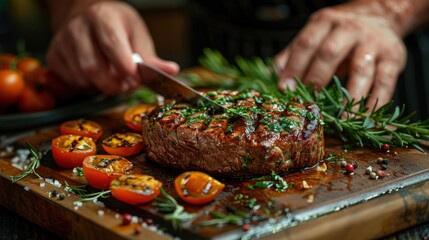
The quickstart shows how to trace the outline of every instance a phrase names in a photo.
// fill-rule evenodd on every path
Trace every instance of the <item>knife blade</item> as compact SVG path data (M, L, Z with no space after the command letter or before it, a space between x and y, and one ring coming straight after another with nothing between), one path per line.
M196 105L202 102L206 106L210 107L216 112L226 112L226 108L218 103L214 101L192 88L188 86L180 80L173 77L154 67L144 63L142 58L137 54L133 54L133 58L134 62L136 62L141 75L142 83L157 93L167 98L176 99L180 100Z

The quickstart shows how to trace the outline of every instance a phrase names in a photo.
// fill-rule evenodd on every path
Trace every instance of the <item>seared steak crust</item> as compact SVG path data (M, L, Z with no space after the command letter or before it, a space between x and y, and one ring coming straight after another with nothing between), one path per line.
M229 108L228 112L221 114L212 113L209 108L195 109L186 104L173 104L160 107L153 111L147 118L143 119L142 130L144 140L147 145L147 153L149 158L154 161L170 167L185 170L198 170L217 175L240 176L246 176L264 175L272 173L283 173L289 170L315 166L324 154L324 140L322 123L318 106L312 103L303 103L298 100L287 102L267 97L261 97L259 93L253 91L245 92L220 91L206 93L209 97Z

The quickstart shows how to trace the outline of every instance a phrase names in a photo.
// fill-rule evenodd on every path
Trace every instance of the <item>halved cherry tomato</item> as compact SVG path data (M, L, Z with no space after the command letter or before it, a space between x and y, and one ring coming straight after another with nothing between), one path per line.
M97 123L93 121L84 119L80 119L76 120L73 120L67 121L61 124L60 129L61 134L65 135L68 134L78 135L82 136L89 137L95 140L99 139L102 135L103 134L103 130L101 126Z
M53 157L58 166L65 168L72 168L82 166L82 163L85 157L96 154L96 145L94 141L90 138L77 135L62 135L53 139L51 145Z
M120 156L110 155L92 155L86 157L83 161L82 166L85 177L90 185L95 188L100 189L108 189L112 181L117 178L124 174L133 167L133 163Z
M148 116L148 114L154 110L156 106L154 105L149 104L145 104L141 103L143 104L138 104L130 107L125 110L123 117L124 121L128 128L132 130L137 132L141 132L142 124L141 126L142 118L143 117Z
M111 135L102 141L102 146L105 151L110 154L115 155L124 156L124 157L133 155L139 153L142 149L144 145L142 137L140 134L128 132L129 133L118 133Z
M174 183L175 189L181 199L191 204L199 205L208 203L213 200L221 193L225 186L224 184L218 181L207 174L202 172L194 171L189 171L181 174L175 179Z
M134 174L129 175L123 175L116 179L111 182L110 187L111 192L113 197L121 201L131 204L141 204L149 202L159 195L162 182L158 181L153 177L148 175Z
M48 92L44 90L39 91L34 88L30 87L25 87L21 96L18 102L18 106L21 111L24 112L38 112L45 111L53 109L56 105L56 101L54 97Z
M19 101L20 97L23 95L25 87L25 82L21 74L16 71L5 69L0 71L0 106L4 106L6 107L14 104Z

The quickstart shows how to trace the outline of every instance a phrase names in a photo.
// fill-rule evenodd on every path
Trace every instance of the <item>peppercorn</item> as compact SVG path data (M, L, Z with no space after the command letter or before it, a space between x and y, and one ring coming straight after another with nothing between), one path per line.
M388 168L386 164L382 164L381 167L382 170L386 170Z
M354 172L354 168L355 170L354 166L350 163L347 163L346 168L345 166L347 173L351 173Z
M380 162L383 164L388 165L389 164L389 160L385 158Z
M145 217L144 222L150 226L154 225L154 223L153 219L149 218L146 218Z
M126 213L122 215L122 225L129 225L131 223L132 219L132 215L127 213Z
M390 145L387 143L386 143L382 145L382 150L386 151L390 150Z
M377 176L381 178L383 178L387 175L386 174L383 170L378 170L377 172Z
M351 164L353 165L354 169L357 169L358 167L358 163L356 161L352 161Z
M251 228L252 227L248 224L243 224L242 227L243 231L249 231Z
M365 174L369 175L373 170L372 166L368 166L365 171Z
M134 233L135 235L139 235L142 231L142 227L139 225L137 225L134 229Z
M370 179L377 179L378 177L376 173L375 172L371 172L370 175Z

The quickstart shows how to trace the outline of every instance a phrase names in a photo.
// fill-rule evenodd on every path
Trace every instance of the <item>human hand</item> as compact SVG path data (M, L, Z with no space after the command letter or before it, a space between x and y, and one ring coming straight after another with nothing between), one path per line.
M175 74L179 71L179 67L176 63L160 59L156 54L152 40L144 22L139 15L132 7L125 3L114 1L108 1L94 3L76 12L70 11L72 15L58 28L48 50L47 59L49 67L59 75L65 81L87 91L95 88L107 95L115 95L133 90L138 87L141 82L136 63L132 60L132 53L139 53L146 63L158 68L169 74Z
M398 76L405 66L406 58L406 49L400 37L397 28L389 23L386 19L373 13L366 2L351 2L346 4L320 10L312 15L309 21L288 47L276 56L276 63L280 70L279 88L284 90L288 87L294 89L296 84L293 78L298 76L305 84L312 83L318 88L327 86L334 74L340 74L341 70L346 70L348 75L347 88L352 98L359 100L370 93L370 97L366 105L372 109L378 98L378 107L390 101L395 89Z

